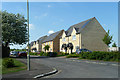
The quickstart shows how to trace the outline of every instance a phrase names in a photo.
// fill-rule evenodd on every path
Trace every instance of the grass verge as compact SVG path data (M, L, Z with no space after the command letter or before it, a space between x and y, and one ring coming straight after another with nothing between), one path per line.
M16 72L27 69L27 66L23 63L15 59L13 59L14 61L15 66L11 68L4 68L6 67L2 66L2 74L4 74Z

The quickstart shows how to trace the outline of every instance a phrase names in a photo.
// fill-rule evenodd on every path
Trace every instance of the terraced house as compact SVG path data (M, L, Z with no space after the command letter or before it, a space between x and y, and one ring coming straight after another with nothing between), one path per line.
M41 52L42 50L42 44L44 40L47 36L48 35L40 37L37 41L35 41L31 42L31 52Z
M47 49L47 52L61 52L59 51L60 47L60 39L59 38L62 34L64 30L60 30L62 31L59 31L49 35L43 42L42 45L42 51L46 52L45 51L44 47L47 45L51 46L50 47L48 51Z
M65 48L62 47L69 44L72 44L73 48L73 52L75 52L77 48L78 49L85 48L90 50L93 51L107 51L108 49L107 45L104 43L102 39L103 39L105 34L106 34L105 30L103 28L95 17L89 19L74 25L70 27L67 31L63 31L63 33L61 37L60 38L60 52L64 52L68 51L66 52L71 53L70 49L66 47L67 48L63 47Z

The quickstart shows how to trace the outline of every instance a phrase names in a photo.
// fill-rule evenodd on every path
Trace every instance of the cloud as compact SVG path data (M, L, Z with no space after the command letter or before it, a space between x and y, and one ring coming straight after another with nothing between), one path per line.
M48 5L48 8L52 7L50 6L52 5Z
M55 31L51 30L47 32L50 34L55 33L53 32Z
M29 28L30 30L34 30L35 28L34 24L29 24Z

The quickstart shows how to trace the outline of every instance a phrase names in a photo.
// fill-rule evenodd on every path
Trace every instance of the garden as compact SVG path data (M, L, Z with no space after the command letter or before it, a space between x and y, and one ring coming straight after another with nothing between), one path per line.
M23 63L15 59L11 58L3 58L2 60L1 58L2 64L1 68L2 66L2 72L0 73L5 74L15 72L16 72L27 69L27 66Z

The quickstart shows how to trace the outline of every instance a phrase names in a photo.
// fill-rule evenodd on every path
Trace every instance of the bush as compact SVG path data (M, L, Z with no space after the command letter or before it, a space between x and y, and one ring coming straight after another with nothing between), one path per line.
M15 66L14 61L12 58L7 58L3 59L3 62L2 63L5 68L15 67L13 66Z
M44 52L42 50L40 53L40 56L43 56L44 54Z
M87 52L84 52L80 54L80 57L83 59L87 59L98 60L111 61L118 61L120 57L120 53L118 52L109 52L99 51L95 51L91 53Z
M28 53L31 55L37 55L36 51L35 53L31 52L30 52Z
M56 57L57 56L57 52L49 52L48 51L47 56L52 57Z
M69 55L69 53L61 52L60 51L60 55Z
M71 55L67 55L66 58L75 58L81 56L78 54L69 54Z

